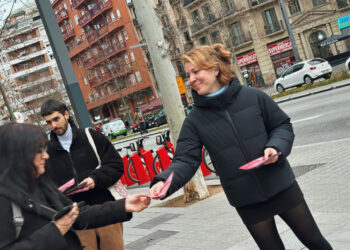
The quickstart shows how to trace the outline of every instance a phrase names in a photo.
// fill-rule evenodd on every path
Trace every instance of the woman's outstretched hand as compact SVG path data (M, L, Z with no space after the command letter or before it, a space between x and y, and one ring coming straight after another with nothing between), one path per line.
M150 203L150 199L149 194L145 193L139 193L141 194L130 195L126 197L125 204L125 210L128 212L139 212L143 210L148 207Z
M77 203L73 203L73 208L65 215L61 217L61 218L54 221L53 222L57 227L62 235L64 235L68 232L79 215L79 208L77 205Z
M160 199L165 197L165 195L159 196L158 196L161 190L165 183L162 181L157 182L155 185L154 184L150 190L150 196L154 198L155 199Z
M277 154L277 151L277 150L273 148L269 148L269 147L264 150L264 156L266 160L267 158L272 156L273 155ZM272 158L263 164L266 165L271 164L277 162L277 161L279 157L278 155L276 155L276 156Z

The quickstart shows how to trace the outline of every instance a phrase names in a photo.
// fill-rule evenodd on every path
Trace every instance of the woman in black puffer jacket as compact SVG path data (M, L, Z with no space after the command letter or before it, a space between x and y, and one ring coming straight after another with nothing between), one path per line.
M182 58L185 64L185 68L192 91L195 107L186 118L183 124L178 141L174 159L169 168L154 178L151 184L151 195L156 195L164 185L164 180L174 171L174 178L167 194L159 198L164 198L170 195L183 186L191 179L197 170L201 160L201 150L203 146L207 149L213 162L228 200L236 209L255 241L261 249L285 249L276 228L274 216L278 215L288 224L305 246L311 249L323 250L333 249L321 234L312 216L286 157L290 154L294 138L293 129L289 118L270 97L260 90L241 86L231 68L232 53L224 46L220 44L210 46L204 46L194 49ZM264 166L248 171L239 170L239 167L261 156L267 158L278 153L282 154L267 161Z
M67 197L61 194L45 174L45 163L49 156L46 151L45 145L47 141L47 137L44 131L37 125L9 123L0 127L0 222L0 249L13 250L27 249L40 250L79 250L83 249L73 229L83 229L99 227L119 222L130 220L133 212L138 212L146 208L150 201L146 194L133 195L124 199L93 206L83 206L80 210L75 203L72 209L64 216L55 221L54 217L60 209L73 203Z

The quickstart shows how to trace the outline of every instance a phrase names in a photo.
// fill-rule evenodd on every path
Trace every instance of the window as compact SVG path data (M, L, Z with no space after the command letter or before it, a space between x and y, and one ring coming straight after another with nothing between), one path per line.
M125 40L128 40L128 36L126 30L123 30L123 33Z
M135 61L135 57L133 51L130 51L129 53L132 61Z
M337 4L339 9L344 8L348 6L350 6L350 2L347 1L349 0L337 0Z
M80 59L78 58L76 61L79 68L82 66L81 63Z
M63 2L64 9L67 10L67 7L65 2Z
M92 51L93 51L93 55L96 56L98 53L97 48L95 46Z
M197 23L200 22L200 16L198 10L194 10L191 14L192 19L193 23Z
M281 30L281 27L277 18L277 16L274 8L272 8L262 12L262 14L264 22L264 26L266 34L270 34L275 32Z
M303 62L302 64L300 64L293 66L293 73L298 71L302 69L304 66Z
M79 25L79 20L78 15L75 15L74 18L76 25Z
M207 37L203 36L205 37L202 37L199 39L200 45L207 45L208 43Z
M88 81L87 81L86 77L83 77L83 81L85 85L88 85Z
M178 70L179 75L183 77L184 77L186 76L185 71L181 62L182 61L176 61L176 65Z
M7 59L4 55L3 58L3 62L6 63L7 63L8 60Z
M127 54L124 55L124 56L126 64L129 64L130 63L129 58Z
M116 7L116 12L118 20L119 19L121 19L121 14L119 9L117 8Z
M114 22L115 22L115 17L112 11L110 14L111 21Z
M244 43L245 39L244 33L243 33L242 29L241 22L236 22L231 25L232 34L232 42L234 46L236 46L240 44Z
M93 101L93 96L90 92L88 95L90 103L91 102Z
M288 5L289 11L291 16L292 15L302 12L301 11L301 9L299 4L299 0L291 0Z
M185 37L186 42L191 42L191 38L189 32L187 31L183 33L184 35L184 39Z
M219 31L216 31L210 34L212 44L218 43L222 43L220 36L220 35Z
M121 33L119 31L118 36L119 43L120 41L122 44L123 40Z
M209 23L213 23L211 22L215 21L215 16L212 12L209 4L207 3L202 6L202 10L204 18L206 18L206 21Z
M7 69L6 72L8 76L11 75L11 70L9 69Z
M318 6L322 4L326 3L326 0L312 0L312 3L314 7Z
M229 11L230 10L236 10L236 7L234 2L232 1L234 0L220 0L222 8L225 10Z
M100 67L100 71L103 76L105 73L103 67Z
M101 96L104 96L105 94L103 88L100 89Z
M109 87L108 85L107 90L108 94L111 95L112 93L110 85Z
M130 76L130 80L133 86L134 85L136 84L136 80L134 74L131 74Z
M138 71L136 72L135 73L136 77L138 82L142 82L142 78L140 72Z
M163 27L169 26L169 20L167 16L165 15L164 14L161 18L162 25L165 26Z

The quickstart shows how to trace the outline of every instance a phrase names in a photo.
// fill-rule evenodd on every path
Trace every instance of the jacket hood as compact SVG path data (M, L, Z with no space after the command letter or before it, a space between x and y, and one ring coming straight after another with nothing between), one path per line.
M227 105L231 104L233 102L234 98L238 93L241 89L242 87L240 83L236 77L232 79L232 80L228 86L228 88L221 94L217 96L211 97L207 97L203 95L198 95L196 91L192 90L192 93L195 105L199 107L216 108L214 107L220 108Z

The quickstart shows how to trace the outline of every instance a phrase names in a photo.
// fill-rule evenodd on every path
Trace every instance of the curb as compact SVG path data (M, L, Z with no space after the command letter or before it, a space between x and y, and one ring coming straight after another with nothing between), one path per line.
M321 89L315 88L314 90L310 90L310 91L306 93L302 93L298 95L289 97L284 99L279 100L275 100L276 103L283 103L288 101L297 99L308 96L315 94L326 92L331 90L348 86L350 86L350 83L346 83L344 84L337 85L326 87L327 88L322 88L318 87Z

